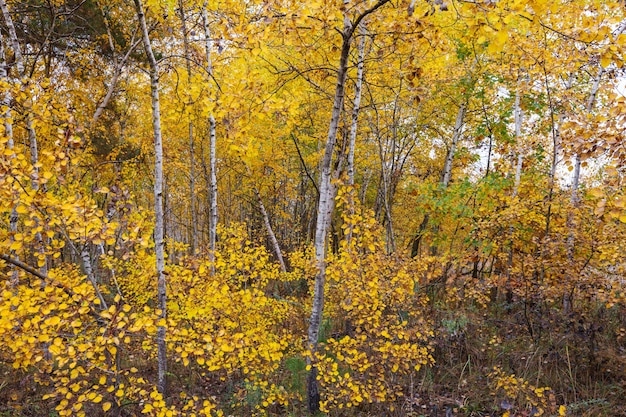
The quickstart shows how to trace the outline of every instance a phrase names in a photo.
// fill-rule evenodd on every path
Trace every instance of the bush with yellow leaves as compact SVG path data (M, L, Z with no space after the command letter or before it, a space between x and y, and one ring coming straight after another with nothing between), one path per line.
M394 409L393 402L403 395L409 385L408 381L419 371L420 367L433 362L429 341L433 334L421 314L427 301L424 295L417 294L418 279L409 268L410 264L397 257L385 255L382 231L370 212L360 208L348 209L348 194L342 189L337 198L339 207L344 207L344 228L347 237L342 243L339 254L330 256L327 271L327 298L326 311L327 319L337 331L321 342L313 358L318 370L318 379L323 389L320 408L324 411L355 407L364 404L389 403L389 408Z
M532 416L553 415L557 412L559 416L566 416L566 407L562 405L557 409L555 398L550 387L535 387L523 378L515 375L507 373L498 367L495 367L492 372L488 375L491 381L491 387L492 393L500 402L500 408L504 410L503 417L508 417L518 412L527 412Z

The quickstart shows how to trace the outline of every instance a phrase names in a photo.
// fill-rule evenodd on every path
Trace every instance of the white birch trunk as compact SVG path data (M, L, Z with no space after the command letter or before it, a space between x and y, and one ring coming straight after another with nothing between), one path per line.
M218 190L217 186L216 165L216 122L213 114L209 114L209 155L210 183L209 187L210 195L209 226L209 259L212 265L212 269L214 272L214 259L216 247L218 216L217 206ZM202 9L202 16L205 41L206 62L207 70L209 77L213 77L213 71L211 55L212 45L210 34L208 19L207 8L208 2L205 1Z
M581 154L577 151L575 157L571 189L570 201L573 208L577 208L579 201L578 192L580 180L581 160L582 162ZM574 210L568 214L567 226L569 230L567 241L567 258L571 268L573 268L575 247L575 236L574 231L575 227ZM602 77L606 70L600 66L599 71L595 79L586 104L586 112L589 116L593 110ZM563 310L564 314L569 314L572 309L572 293L570 288L572 279L572 272L570 271L566 276L566 290L563 296Z
M101 11L103 19L106 28L110 48L114 55L114 73L104 98L101 101L98 105L92 117L91 125L95 126L112 97L122 72L123 67L131 54L141 42L141 38L135 41L135 34L132 36L128 50L121 60L117 60L117 54L115 54L115 46L113 38L107 18L104 12Z
M575 206L578 202L578 192L580 176L581 161L581 157L580 152L576 152L574 168L573 173L571 195L571 203ZM586 105L586 111L589 115L592 111L595 103L601 80L601 79L605 72L604 68L600 66L598 75L596 77L592 86L592 89L589 95Z
M340 115L344 98L348 59L351 38L347 37L348 28L344 28L344 36L331 118L321 169L319 184L320 192L314 245L315 249L315 255L318 271L315 282L315 292L308 334L309 338L309 344L313 346L317 345L324 298L326 239L334 205L335 187L331 182L331 166L336 140Z
M365 52L366 36L366 30L364 24L361 28L361 42L359 43L358 52L357 75L355 89L355 96L353 106L350 131L349 140L348 165L347 169L348 173L348 184L350 187L350 212L354 215L354 204L355 192L354 188L355 182L355 166L354 161L356 140L362 91ZM354 227L351 223L347 235L347 242L349 247L352 237Z
M190 243L191 253L195 255L198 244L198 226L195 203L195 160L194 151L193 128L193 123L189 114L188 129L188 134L190 161L190 169L189 192L191 225L192 227ZM183 43L185 55L185 60L187 76L187 83L189 89L191 86L192 73L190 61L191 60L189 42L184 5L182 0L180 0L179 5L181 24L181 29L183 36Z
M389 192L390 186L388 178L390 175L386 174L386 172L393 172L394 166L396 164L392 163L391 169L385 169L385 162L381 143L380 148L381 171L382 193L380 196L384 210L385 224L387 239L386 245L388 253L393 253L395 250L395 245L391 212L390 204L389 201L391 197ZM392 154L392 159L396 157Z
M164 223L163 200L163 154L159 94L158 83L158 65L152 50L143 7L141 0L134 0L135 5L142 32L144 46L146 55L149 62L150 70L152 113L152 119L154 138L155 160L154 198L155 210L155 225L154 232L158 296L157 303L161 319L165 319L167 314L166 303L166 279L164 273ZM158 374L157 389L165 398L167 385L166 382L167 363L166 348L166 327L161 325L157 327Z
M211 51L213 46L210 34L208 15L207 11L208 3L206 0L203 4L202 11L203 28L205 37L205 49L207 69L209 76L213 76L213 71L211 55Z
M440 185L443 190L447 189L451 180L453 163L457 145L461 138L463 130L464 123L468 102L463 102L459 108L455 122L451 143L445 158L444 165L440 180ZM420 227L420 231L417 238L419 239L423 230L425 229L429 221L429 214L426 214ZM430 249L431 256L436 256L438 247L432 243ZM439 229L439 225L434 225L433 230L434 234L438 233ZM414 242L419 246L419 241ZM415 253L417 248L412 251Z
M100 308L104 310L108 309L107 303L99 290L97 280L93 270L90 254L88 249L88 245L89 244L85 243L82 248L80 255L82 260L83 266L88 279L92 285L100 302Z
M190 213L192 226L191 247L191 253L195 254L198 247L198 222L196 209L195 190L195 158L193 132L193 124L190 120L189 125L189 135L190 169L189 173L190 177L189 185L190 193Z
M282 272L286 274L286 267L282 253L279 243L271 226L270 219L259 192L258 189L254 188L254 192L256 196L266 229L272 245L275 254L279 263Z
M213 264L214 261L214 256L216 247L218 216L217 203L218 193L216 171L216 122L212 113L209 117L210 136L209 151L210 185L210 201L211 203L209 215L209 243L210 259Z
M456 119L451 143L447 153L444 165L441 182L443 188L447 188L451 179L453 161L456 150L457 145L461 137L463 125L467 107L467 103L463 102L459 108Z
M126 53L120 61L114 63L115 67L113 76L107 89L105 96L98 105L92 117L91 125L95 126L111 99L115 91L118 81L122 74L123 67L131 54L140 43L141 39L136 41L131 38L131 45ZM107 25L107 30L110 36L110 32ZM113 49L112 41L110 41L111 45Z
M521 148L520 150L519 142L521 135L521 131L523 115L520 102L521 98L519 86L516 93L514 113L515 127L515 136L516 144L518 148L517 153L517 158L515 170L514 184L513 193L512 192L513 197L517 196L519 188L521 181L521 177L523 158L523 154Z
M2 99L2 106L7 108L2 116L4 120L5 135L7 139L7 147L12 150L14 146L13 135L12 113L10 105L11 103L11 94L9 90L4 92ZM5 39L0 32L0 80L9 84L5 51Z
M519 143L521 135L521 131L523 116L521 105L521 97L520 86L518 85L516 92L514 112L515 132L515 142L517 149L517 157L515 167L514 183L512 193L512 197L514 198L518 195L521 178L523 159L523 154ZM510 301L512 297L511 280L511 275L513 264L513 239L514 229L512 225L509 228L509 237L510 241L509 246L508 262L506 288L507 301Z
M324 154L320 169L319 191L320 191L317 215L314 245L316 265L318 270L315 278L313 300L308 332L308 344L312 354L316 351L319 338L319 334L324 304L324 290L326 274L326 264L325 259L327 234L334 207L335 187L331 182L332 176L331 167L338 129L339 121L345 93L345 84L347 72L352 30L350 21L345 16L344 21L344 29L342 33L342 46L332 111ZM307 387L308 407L311 412L318 412L320 396L317 380L317 368L308 360L311 370L309 374Z
M350 48L354 31L365 17L387 3L390 0L379 0L376 4L359 15L354 22L349 21L348 15L344 15L344 27L342 33L342 45L330 123L320 171L319 189L320 193L317 214L315 237L314 243L315 253L315 258L318 270L315 278L313 299L308 331L308 344L313 354L316 350L319 338L319 334L324 304L324 289L326 274L326 239L334 208L336 187L331 182L332 177L331 166L345 93L345 86ZM307 393L309 411L315 412L319 411L319 402L320 398L317 380L317 370L310 358L306 360L311 364L311 371L308 376ZM343 0L346 7L347 0Z
M2 11L8 31L11 45L15 56L15 63L21 83L25 83L25 66L15 27L7 5L5 0L0 0L0 7ZM32 187L35 191L39 189L38 175L39 169L37 166L38 160L38 150L36 133L32 125L32 116L29 111L26 114L26 128L28 133L31 158L31 162L33 166L32 183Z
M355 171L354 160L357 131L362 91L365 53L366 35L365 25L361 27L361 40L358 49L358 54L357 75L355 89L355 96L353 106L349 142L348 165L348 180L350 186L354 186L355 181L354 177Z
M7 139L7 143L6 145L9 150L13 150L14 147L13 132L12 113L10 105L11 101L11 94L7 89L2 98L2 104L6 109L3 115L5 132L4 133ZM8 75L6 70L7 66L4 45L5 40L0 32L0 81L5 82L9 85ZM17 225L19 217L17 211L17 207L16 205L12 207L9 222L12 242L14 240L13 236L17 231ZM15 289L19 283L19 271L14 267L11 274L10 283ZM13 249L10 253L11 257L19 261L19 258ZM15 152L10 157L11 159L15 158Z
M25 66L15 27L6 2L5 0L0 0L0 6L7 28L11 45L15 56L15 62L20 80L24 85L25 81ZM33 126L32 115L29 111L26 111L25 118L25 122L29 140L29 144L32 168L31 181L31 188L35 191L39 191L38 147L36 133ZM48 268L44 242L42 233L37 231L35 238L38 244L40 270L43 275L47 275ZM26 107L30 107L30 103L26 103ZM36 221L36 227L40 223Z

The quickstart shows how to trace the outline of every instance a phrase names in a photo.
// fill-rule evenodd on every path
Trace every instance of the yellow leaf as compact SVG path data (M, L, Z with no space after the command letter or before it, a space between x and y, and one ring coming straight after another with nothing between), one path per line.
M559 412L558 410L559 416L563 417L567 415L567 410L566 406L562 405L559 406Z
M104 412L108 411L111 407L112 406L111 402L107 402L103 403L102 407Z
M488 48L488 53L499 53L503 51L506 42L509 36L507 30L502 30L497 32L495 39L492 40Z

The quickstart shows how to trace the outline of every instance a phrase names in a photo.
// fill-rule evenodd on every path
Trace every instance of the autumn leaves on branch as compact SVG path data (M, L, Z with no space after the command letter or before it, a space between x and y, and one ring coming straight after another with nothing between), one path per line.
M460 396L466 377L482 381L492 395L475 395L483 412L565 414L567 392L550 396L543 367L535 371L532 385L495 348L515 338L538 349L583 349L564 326L572 319L614 320L600 310L624 308L623 247L626 218L623 130L625 100L617 89L626 41L623 6L609 2L527 1L237 1L167 0L56 2L0 0L0 118L0 273L4 278L0 299L0 365L17 380L35 381L34 397L0 395L10 406L35 407L42 400L60 415L138 414L157 415L281 415L323 412L336 415L351 409L370 414L415 412L426 377L445 378L432 364L460 355L447 369L462 372L454 384ZM505 339L496 324L511 317ZM467 351L473 336L483 347ZM617 332L601 342L622 340ZM619 318L606 328L620 329Z

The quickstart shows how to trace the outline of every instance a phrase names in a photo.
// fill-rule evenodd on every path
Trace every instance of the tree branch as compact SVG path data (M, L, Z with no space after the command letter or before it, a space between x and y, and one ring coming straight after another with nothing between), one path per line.
M0 254L0 259L1 259L29 273L45 281L53 281L52 279L45 275L40 272L34 268L22 262L17 259L12 258L9 256L4 254ZM61 283L55 283L63 288L67 291L71 291L60 284Z
M347 34L347 39L351 37L355 30L363 19L390 1L391 0L380 0L375 4L371 8L367 9L360 14L352 24L351 28Z
M292 132L291 136L295 146L302 165L306 175L308 177L312 184L315 189L318 196L319 198L320 193L319 189L315 181L311 175L307 167L300 150L295 136Z

